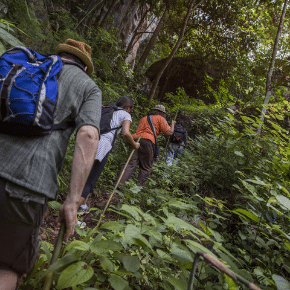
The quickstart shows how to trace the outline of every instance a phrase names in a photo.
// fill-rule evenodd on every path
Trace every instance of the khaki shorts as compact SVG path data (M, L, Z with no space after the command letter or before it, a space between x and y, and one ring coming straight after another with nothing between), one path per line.
M18 193L26 190L22 188L17 194L17 187L14 187L4 179L0 179L0 268L10 269L21 275L29 272L33 265L37 256L39 240L38 239L39 229L42 223L47 207L47 199L44 203L42 198L40 198L41 203L30 200L29 193L24 196Z

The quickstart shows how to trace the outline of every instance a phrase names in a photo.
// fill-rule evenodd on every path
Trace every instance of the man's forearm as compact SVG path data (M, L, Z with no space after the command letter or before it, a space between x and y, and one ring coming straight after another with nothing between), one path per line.
M89 126L85 126L80 128L77 134L71 172L71 177L68 196L67 195L67 199L74 203L78 203L86 181L88 177L93 164L95 155L97 151L99 139L99 135L98 131L95 127Z

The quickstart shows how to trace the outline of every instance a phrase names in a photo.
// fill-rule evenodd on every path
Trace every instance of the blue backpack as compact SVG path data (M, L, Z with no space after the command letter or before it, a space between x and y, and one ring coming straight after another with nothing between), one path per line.
M18 46L7 51L0 57L0 132L11 135L32 136L41 136L49 134L55 129L53 117L57 101L57 75L60 71L62 67L62 61L59 56L53 55L42 55L28 48Z

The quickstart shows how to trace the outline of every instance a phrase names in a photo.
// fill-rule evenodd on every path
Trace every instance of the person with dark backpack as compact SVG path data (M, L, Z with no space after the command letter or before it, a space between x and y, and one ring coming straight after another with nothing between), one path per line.
M167 151L167 155L166 162L168 166L172 166L172 165L177 163L177 158L179 154L183 151L186 145L187 134L187 130L183 127L183 121L181 118L177 118L176 123L176 125L174 129L174 132L171 137L170 137Z
M132 120L130 113L134 110L134 106L133 102L131 98L127 96L121 96L116 104L112 103L107 105L103 105L102 110L101 122L100 129L101 135L95 161L83 190L81 198L81 204L78 212L86 212L88 209L86 202L89 194L93 192L93 189L103 170L108 159L109 154L111 151L117 136L121 130L123 135L129 143L134 149L138 149L140 147L140 143L134 141L133 137L130 133L130 127Z
M30 49L23 47L18 47L8 50L0 58L0 190L0 289L18 289L20 277L30 271L35 261L38 251L38 241L39 230L45 215L48 201L54 200L58 197L57 184L57 176L61 169L71 134L76 130L76 136L69 189L68 193L59 213L59 222L64 222L66 226L65 241L74 233L74 226L77 220L77 212L82 191L94 161L94 157L97 151L99 136L102 100L101 91L90 77L94 69L91 57L91 48L88 44L68 38L65 43L59 44L56 49L56 55L42 55Z

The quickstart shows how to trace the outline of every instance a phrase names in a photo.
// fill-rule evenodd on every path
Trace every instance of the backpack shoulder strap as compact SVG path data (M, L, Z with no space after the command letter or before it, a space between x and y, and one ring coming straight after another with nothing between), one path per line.
M147 118L147 120L151 128L151 129L153 132L155 140L156 145L157 143L157 138L155 129L152 119L150 115L148 115Z

